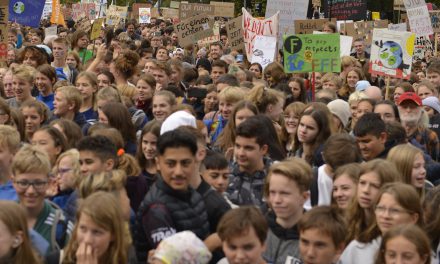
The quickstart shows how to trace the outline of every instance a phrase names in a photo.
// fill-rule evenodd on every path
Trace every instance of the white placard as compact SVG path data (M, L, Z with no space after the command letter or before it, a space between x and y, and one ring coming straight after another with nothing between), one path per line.
M252 52L252 58L251 63L259 63L263 68L263 69L269 64L274 61L276 53L276 50L277 38L272 36L267 36L259 35L255 37L253 49Z

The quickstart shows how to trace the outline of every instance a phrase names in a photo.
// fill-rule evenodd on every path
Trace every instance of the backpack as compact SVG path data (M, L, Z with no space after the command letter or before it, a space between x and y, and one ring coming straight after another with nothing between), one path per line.
M50 240L52 246L50 250L53 251L58 251L65 247L69 239L74 226L72 222L68 221L64 214L62 209L56 204L51 201L48 201L51 207L55 209L55 213L53 223L51 230L51 236Z

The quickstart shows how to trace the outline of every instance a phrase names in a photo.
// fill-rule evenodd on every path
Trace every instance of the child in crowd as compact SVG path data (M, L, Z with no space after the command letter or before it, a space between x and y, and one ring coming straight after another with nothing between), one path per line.
M0 200L17 200L17 194L12 184L11 178L12 174L12 162L14 157L20 146L20 135L16 129L11 126L5 125L0 125L0 184Z

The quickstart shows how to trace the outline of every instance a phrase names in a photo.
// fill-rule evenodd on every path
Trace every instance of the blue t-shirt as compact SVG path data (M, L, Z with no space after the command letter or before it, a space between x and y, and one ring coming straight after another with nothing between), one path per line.
M98 121L98 113L93 108L89 108L89 109L83 112L81 112L85 118L87 123L94 124Z
M3 185L0 184L0 200L5 200L18 201L18 197L16 192L12 184L12 181L8 181Z
M47 96L42 96L40 93L36 98L37 100L42 102L52 111L54 108L53 101L54 103L54 93L52 93Z

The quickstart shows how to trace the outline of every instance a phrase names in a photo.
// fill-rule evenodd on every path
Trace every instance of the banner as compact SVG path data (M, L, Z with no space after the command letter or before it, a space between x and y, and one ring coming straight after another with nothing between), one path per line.
M107 12L106 23L110 26L115 26L121 23L125 23L125 20L127 16L127 11L128 7L126 5L125 7L112 5L108 8Z
M409 21L411 32L416 33L417 36L425 36L433 34L433 28L431 24L431 20L428 9L424 0L416 0L418 1L410 0L404 0L404 3Z
M279 43L282 43L282 34L293 34L295 33L293 25L295 20L302 20L307 18L307 12L309 0L268 0L266 8L265 17L268 18L274 15L279 11L279 22L278 39Z
M367 20L367 5L366 0L329 0L324 2L325 6L324 6L326 17L332 18L336 18L339 20Z
M397 78L403 78L408 79L410 75L411 71L412 58L414 50L415 35L414 33L393 31L385 29L374 29L373 34L373 40L371 48L371 53L369 71L374 74L385 76L389 76Z
M230 45L231 49L240 50L240 49L244 51L244 41L243 37L242 22L243 18L244 17L240 16L238 17L228 21L225 26L227 31L229 46Z
M174 26L174 32L176 32L178 36L180 46L184 47L194 43L201 39L209 37L213 35L213 31L212 28L214 24L214 20L209 18L207 15L203 14L202 15L198 15L187 19L175 25Z
M440 11L436 10L438 11L429 11L433 32L436 33L440 32Z
M149 8L139 8L139 17L138 17L140 25L141 24L150 23L151 13L151 9Z
M65 23L64 17L61 11L61 6L59 0L53 0L52 5L52 14L50 20L50 21L52 24L56 24L66 26Z
M96 5L93 3L78 3L76 4L72 4L72 19L75 21L79 20L83 16L89 19L89 20L93 20L96 18L97 14Z
M323 29L323 25L330 20L327 19L304 19L302 20L295 20L294 22L295 34L311 34L315 31L320 31ZM336 18L332 18L331 21L332 23L336 24Z
M0 61L6 61L7 59L8 47L8 28L7 28L9 12L8 7L9 0L0 0Z
M261 35L278 37L278 32L279 12L269 18L262 20L255 18L244 8L242 8L243 18L242 24L243 32L244 43L247 57L248 61L252 61L253 42L256 36Z
M99 18L95 20L92 26L90 38L90 40L94 40L100 36L102 26L105 18Z
M252 53L253 54L252 58L251 63L259 63L263 68L263 69L269 64L274 61L276 54L277 51L276 46L277 42L277 38L272 36L267 36L259 35L255 37Z
M201 14L208 16L214 16L215 8L214 6L207 4L195 4L181 3L180 5L179 12L179 16L180 20L184 20L191 17Z
M340 45L340 34L301 34L297 35L285 36L283 45L284 53L284 69L286 73L299 72L341 72Z
M9 0L9 21L15 22L22 25L29 26L35 28L39 28L40 21L45 3L45 1L25 0Z
M232 18L230 17L235 17L234 12L235 14L235 4L230 2L222 2L210 1L210 5L214 6L214 16L221 17L227 17Z

